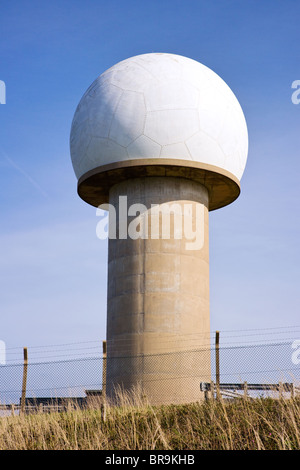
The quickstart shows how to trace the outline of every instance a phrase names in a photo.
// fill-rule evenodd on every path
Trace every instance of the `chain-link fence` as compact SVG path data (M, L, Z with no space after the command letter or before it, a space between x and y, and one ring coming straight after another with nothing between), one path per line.
M103 357L91 357L87 358L73 359L46 362L31 362L29 357L27 372L26 396L35 398L42 397L48 397L54 399L61 397L85 397L85 390L94 389L102 390L103 381L102 377L103 361ZM22 393L24 364L8 364L0 366L0 403L19 403Z
M219 369L216 370L216 347L134 356L106 357L101 354L93 357L84 357L42 361L31 359L29 348L26 388L26 398L41 399L77 398L84 400L87 395L95 393L101 395L102 390L106 391L108 396L112 396L114 388L120 386L128 390L137 385L141 387L147 395L154 397L154 401L159 401L172 403L199 400L203 395L203 384L218 381L222 384L268 384L291 383L298 387L300 383L300 342L285 341L263 344L228 346L219 346ZM24 365L22 361L0 365L0 404L19 404L24 388Z

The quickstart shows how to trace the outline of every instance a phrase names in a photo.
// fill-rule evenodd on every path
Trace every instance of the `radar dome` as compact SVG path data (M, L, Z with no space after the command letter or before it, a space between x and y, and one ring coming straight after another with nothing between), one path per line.
M238 186L245 167L248 149L248 138L246 122L241 106L230 88L215 72L195 60L174 54L161 53L152 53L135 56L119 62L99 76L86 91L79 103L73 119L70 138L70 149L74 171L81 184L84 179L86 184L89 176L102 173L114 168L141 167L157 165L181 167L201 169L207 174L222 174L226 180L230 179ZM238 189L235 196L225 195L225 204L219 200L212 209L226 204L237 197ZM85 188L81 195L86 201L88 189ZM91 203L98 204L103 199L95 198ZM102 187L102 194L108 191Z

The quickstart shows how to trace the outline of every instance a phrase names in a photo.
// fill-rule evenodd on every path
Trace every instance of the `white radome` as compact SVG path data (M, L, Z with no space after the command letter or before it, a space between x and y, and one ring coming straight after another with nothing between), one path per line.
M248 149L248 137L246 121L240 105L234 94L224 81L212 70L196 61L179 55L151 53L129 58L113 66L97 78L84 94L76 110L71 127L70 146L72 161L75 173L78 179L87 172L103 165L137 159L178 159L198 162L215 166L227 171L240 180L246 164Z

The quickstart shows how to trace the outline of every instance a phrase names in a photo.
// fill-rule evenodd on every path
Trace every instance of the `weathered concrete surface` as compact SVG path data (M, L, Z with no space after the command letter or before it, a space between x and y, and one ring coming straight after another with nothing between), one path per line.
M106 391L108 397L114 397L114 388L120 386L127 390L139 384L152 403L178 403L195 401L201 398L199 382L210 380L210 363L209 340L210 329L209 312L209 242L208 219L208 193L206 188L200 184L183 178L169 177L149 177L131 179L111 187L109 202L116 210L118 216L120 205L119 196L127 196L127 208L137 203L144 204L147 209L142 220L147 221L143 238L109 239L108 278L107 347L107 378ZM174 209L176 215L171 217L170 238L162 238L167 235L161 232L162 222L166 226L168 208ZM193 223L193 230L197 230L198 238L198 248L192 244L191 232L184 230L184 212L186 221ZM163 211L159 221L153 215L153 205L158 205ZM137 216L127 217L123 211L127 228L132 221L137 222ZM125 229L120 226L117 216L117 235ZM141 226L136 224L136 235ZM124 197L121 207L124 212ZM184 211L189 207L188 215Z

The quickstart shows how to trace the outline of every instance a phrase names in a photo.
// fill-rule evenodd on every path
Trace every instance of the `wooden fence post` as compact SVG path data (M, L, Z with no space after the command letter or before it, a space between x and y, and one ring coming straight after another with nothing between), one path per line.
M210 383L211 398L211 400L214 400L214 383L212 380Z
M295 386L293 382L291 385L290 393L291 391L291 396L289 397L294 398L295 398Z
M279 382L279 387L278 385L279 391L279 398L282 399L283 397L283 392L284 390L282 382Z
M105 399L106 393L106 374L107 356L107 345L106 341L104 341L102 342L103 346L103 364L102 383L102 395Z
M220 399L220 367L219 348L219 335L220 337L219 331L216 331L215 340L215 346L216 366L216 393L217 399Z
M248 384L245 380L244 385L244 398L247 399L248 397Z
M23 372L22 392L21 401L21 407L20 412L24 414L25 408L26 395L27 379L28 359L28 351L26 347L24 347L23 352L24 359Z
M103 341L103 363L102 382L102 397L101 410L101 414L103 421L106 421L106 376L107 356L107 345L106 341Z

